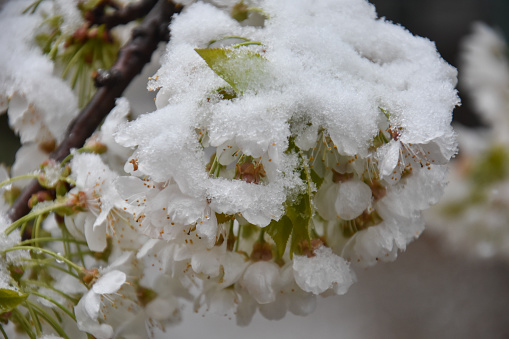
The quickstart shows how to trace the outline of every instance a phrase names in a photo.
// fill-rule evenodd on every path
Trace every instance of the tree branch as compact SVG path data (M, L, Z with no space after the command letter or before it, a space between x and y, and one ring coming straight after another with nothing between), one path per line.
M125 24L147 15L157 2L157 0L142 0L128 5L122 8L119 8L111 14L105 14L104 8L112 2L104 1L98 6L86 14L86 19L92 23L98 25L105 24L107 29L110 29L118 25Z
M72 148L81 148L85 142L93 133L102 121L114 107L116 98L120 97L134 77L141 72L145 64L149 62L160 41L168 41L169 37L168 27L173 14L179 13L182 7L168 0L159 0L139 26L133 30L131 39L119 52L118 59L114 65L108 72L110 76L108 81L105 81L88 104L69 126L64 140L54 152L50 154L50 158L60 162L69 154ZM29 213L28 201L32 195L43 188L34 179L23 191L7 213L10 219L14 221Z

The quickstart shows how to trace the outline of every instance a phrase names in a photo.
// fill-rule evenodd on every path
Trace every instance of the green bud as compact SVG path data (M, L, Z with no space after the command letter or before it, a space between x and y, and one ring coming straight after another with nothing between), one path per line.
M69 165L66 165L64 169L62 170L62 174L61 174L64 178L69 176L71 173L71 169Z
M6 202L10 205L12 205L16 200L20 194L21 193L21 189L16 186L11 186L11 187L5 190L3 194L3 197Z
M62 197L66 195L68 191L68 189L66 183L63 181L58 181L55 188L57 198L58 197Z
M85 145L82 150L84 152L90 153L101 154L105 153L107 150L107 146L104 144L96 140L89 140Z
M9 267L9 271L11 276L16 282L20 283L20 280L24 273L24 269L20 266L15 266L13 265Z
M66 202L64 206L58 208L55 212L62 216L70 216L75 214L79 212L87 211L87 198L85 192L81 191L75 194L70 194L67 196L61 198L58 200Z
M46 191L40 191L34 194L33 194L28 203L29 207L32 208L40 202L46 201L50 201L54 199L53 195L50 192Z
M248 7L248 6L242 1L233 6L231 13L232 18L233 18L239 22L241 22L247 19L249 14Z

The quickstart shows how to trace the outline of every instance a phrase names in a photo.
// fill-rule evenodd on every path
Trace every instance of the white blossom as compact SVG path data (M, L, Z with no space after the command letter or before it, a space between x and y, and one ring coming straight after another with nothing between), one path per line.
M314 256L310 258L303 256L296 256L293 263L294 274L296 282L304 291L316 294L321 294L329 290L337 294L345 294L350 286L356 280L349 270L348 263L342 258L334 254L331 249L323 246L314 251Z
M476 112L488 126L483 128L472 129L456 126L461 153L457 160L451 163L450 183L446 190L441 204L429 211L426 215L430 230L442 240L442 244L447 250L459 252L466 256L479 258L490 258L494 257L507 258L509 253L509 234L507 225L508 187L508 145L507 132L509 128L507 117L509 82L509 62L507 56L507 43L501 33L482 23L475 23L471 34L462 42L461 65L462 84L473 101Z
M120 198L113 186L113 182L117 175L110 170L101 160L98 155L90 154L75 154L71 163L72 175L76 182L76 186L70 194L74 194L77 200L76 204L83 203L86 211L72 216L66 217L72 231L76 230L75 234L85 238L91 250L101 252L105 249L107 228L115 221L112 211L116 206L120 206Z

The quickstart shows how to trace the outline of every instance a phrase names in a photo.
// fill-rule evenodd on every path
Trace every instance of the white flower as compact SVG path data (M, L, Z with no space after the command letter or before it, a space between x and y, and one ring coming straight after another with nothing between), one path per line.
M123 170L125 159L131 155L132 151L130 148L127 148L120 145L115 141L114 136L120 125L127 122L127 117L130 112L130 105L128 100L124 97L116 99L116 105L105 119L101 126L99 131L92 136L89 140L96 140L107 147L106 154L102 157L112 169L118 173L123 173L122 168Z
M47 141L53 139L62 140L66 127L78 112L76 97L69 86L58 76L54 74L54 64L36 45L33 36L43 20L39 15L26 15L20 14L30 3L19 1L9 1L0 15L0 28L4 33L0 38L0 46L9 46L9 53L3 53L0 58L0 101L7 107L5 103L8 98L8 112L10 124L20 136L22 143Z
M183 287L178 280L165 275L158 275L152 284L152 288L148 288L141 285L136 287L136 296L142 307L137 308L137 312L132 312L128 315L124 315L124 319L118 327L115 334L115 338L123 338L142 339L154 334L154 328L165 331L168 326L178 324L181 320L181 314L179 298L190 298L189 293Z
M163 184L131 177L119 177L114 184L120 195L128 204L126 210L132 215L132 219L141 231L153 238L161 237L167 240L180 240L186 237L186 232L196 234L197 242L202 238L206 239L210 248L215 242L218 233L216 217L212 211L206 199L193 197L182 192L178 185L174 183L167 183ZM192 231L193 227L197 229Z
M429 169L416 169L411 178L407 180L404 186L390 186L383 197L375 203L374 208L381 221L375 226L360 230L349 239L346 244L341 244L342 257L346 258L353 263L362 266L372 266L378 261L393 261L397 256L398 250L405 250L408 243L420 236L424 228L424 221L421 215L422 211L437 203L443 193L445 185L446 168L442 166L434 166Z
M44 161L48 159L49 153L42 150L39 144L30 142L32 143L26 143L21 146L16 153L15 160L11 170L13 176L17 176L22 175L38 170L40 166Z
M104 323L100 323L98 319L100 315L102 301L104 298L108 299L110 294L116 293L126 281L126 273L116 270L112 270L101 276L97 280L90 290L81 298L78 304L75 308L75 312L79 329L86 332L90 333L99 339L108 339L113 337L114 331L111 325Z
M279 286L279 269L277 265L273 263L264 261L260 261L252 264L245 271L240 284L249 294L253 298L260 304L265 304L273 302L276 298L277 293Z
M310 257L304 256L294 256L293 266L295 281L304 291L316 294L321 294L330 290L336 294L345 294L350 286L356 279L354 274L349 268L349 264L342 258L334 254L330 248L322 246L314 250L314 256Z
M121 200L113 185L113 181L118 176L110 170L101 160L99 156L94 154L80 154L76 153L71 162L71 176L76 182L76 187L69 193L78 199L77 203L81 203L80 198L82 199L87 211L78 213L72 216L66 216L66 223L71 226L68 230L80 238L84 236L90 249L97 252L102 252L106 247L106 239L107 227L113 223L115 219L112 213L115 207L121 205Z
M310 314L316 309L316 295L302 290L295 281L294 271L291 262L280 269L280 288L273 303L257 305L261 314L266 318L270 320L277 320L283 318L288 310L295 315L304 316Z
M424 168L430 169L432 165L445 165L457 150L452 132L450 135L438 138L425 143L406 143L401 140L392 140L378 149L376 155L381 178L390 184L398 182L404 173L409 174L415 169Z
M2 212L0 212L0 251L4 251L17 245L21 240L21 235L19 230L13 230L8 236L5 232L6 228L10 226L11 222L10 218ZM16 251L11 251L6 253L5 256L6 260L5 263L17 263L21 259L26 259L30 257L29 252L24 250L20 250Z
M462 42L462 52L461 54L462 64L460 69L462 74L462 84L472 98L477 111L481 118L493 128L494 135L496 139L502 142L508 142L506 130L509 128L509 121L506 113L509 109L509 102L508 98L509 90L509 62L507 58L507 44L501 33L491 28L485 24L478 22L473 24L473 33Z
M333 183L328 180L323 183L316 195L315 200L318 212L324 219L333 221L339 218L346 220L350 220L354 219L360 215L371 205L372 197L372 192L370 187L362 181L354 179L339 183Z
M239 299L238 292L233 288L240 281L245 270L249 264L243 255L234 252L226 251L225 245L220 247L216 246L210 251L204 251L196 253L192 258L191 263L193 271L201 275L203 280L203 292L195 298L194 308L196 312L204 305L206 305L206 311L220 315L225 315L235 313ZM211 267L207 265L213 260ZM213 257L207 260L207 256Z

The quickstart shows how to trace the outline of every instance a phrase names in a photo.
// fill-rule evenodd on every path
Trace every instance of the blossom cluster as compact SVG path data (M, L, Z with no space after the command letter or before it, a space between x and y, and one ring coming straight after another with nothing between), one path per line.
M496 257L507 258L509 254L509 229L507 225L508 215L507 208L509 201L509 141L508 137L509 125L508 117L509 107L509 64L507 43L499 32L482 23L476 23L473 27L473 33L464 40L462 47L462 65L460 72L463 87L472 99L476 112L487 126L477 129L457 128L459 144L461 152L457 160L451 163L451 181L441 204L426 214L431 230L443 238L446 246L469 256L484 258Z
M0 300L5 295L15 301L0 309L0 313L30 334L45 332L79 338L88 333L97 338L147 337L146 332L178 322L183 301L190 300L196 312L213 312L236 318L237 324L246 325L257 310L268 319L281 319L288 311L301 316L313 312L317 296L343 295L356 280L355 269L374 265L377 261L390 261L425 229L421 212L439 200L445 184L446 164L456 151L455 135L450 125L452 109L458 104L455 69L440 58L433 43L377 16L374 7L364 0L263 0L239 2L224 1L188 2L171 24L171 38L158 71L148 82L148 91L157 91L154 110L128 122L130 102L122 97L99 129L82 149L75 150L61 163L49 160L27 176L36 177L45 189L31 198L31 212L21 219L1 222L0 252L6 259L0 266ZM58 142L63 124L75 115L83 87L72 88L73 77L58 78L59 68L66 67L65 32L78 32L83 27L67 2L57 0L51 5L15 18L27 18L33 27L40 27L39 12L58 13L58 40L47 38L48 50L37 49L33 39L35 30L14 37L21 52L13 52L12 67L0 73L0 94L12 125L20 135L47 129ZM19 60L24 52L48 65L45 74L32 75ZM47 77L66 90L41 94L29 86ZM17 181L4 172L4 197L13 192ZM26 322L43 319L33 331ZM45 139L22 140L39 146ZM21 6L13 5L3 10L12 13ZM59 104L66 94L70 103ZM16 100L24 98L22 110ZM60 317L53 320L49 309Z

